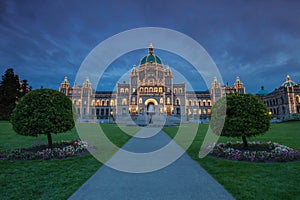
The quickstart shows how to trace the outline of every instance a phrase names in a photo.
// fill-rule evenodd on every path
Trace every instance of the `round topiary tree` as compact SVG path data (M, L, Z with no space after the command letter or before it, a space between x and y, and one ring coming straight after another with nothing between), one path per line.
M49 89L38 89L30 92L20 99L18 103L12 113L11 117L11 121L13 128L18 134L28 136L38 136L39 134L43 134L47 135L48 141L48 146L52 149L52 138L51 133L56 133L54 134L65 132L73 128L75 124L73 119L72 104L71 100L65 95L57 91Z
M248 145L246 137L254 136L265 133L269 129L270 125L270 116L267 108L258 97L250 94L230 94L226 97L220 98L215 104L212 108L212 122L211 127L214 132L219 135L220 134L227 137L242 137L244 147L247 147ZM221 120L225 119L224 127L221 127L218 121Z

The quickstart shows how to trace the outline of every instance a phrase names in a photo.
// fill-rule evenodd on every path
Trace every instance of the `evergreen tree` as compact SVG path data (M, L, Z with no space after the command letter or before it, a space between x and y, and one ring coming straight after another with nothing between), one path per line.
M18 99L25 95L27 92L31 90L31 87L28 87L28 81L26 80L22 80L24 81L20 82L19 76L14 74L14 69L10 68L5 71L5 72L0 83L0 120L9 120L11 114L18 101Z

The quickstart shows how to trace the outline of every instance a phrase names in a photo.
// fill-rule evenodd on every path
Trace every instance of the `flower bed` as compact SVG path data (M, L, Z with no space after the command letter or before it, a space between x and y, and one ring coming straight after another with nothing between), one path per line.
M230 142L225 143L215 143L207 147L211 150L210 155L217 157L226 158L226 159L242 161L261 162L284 162L289 161L300 160L300 150L295 150L291 148L277 143L269 142L248 142L249 148L244 148L242 142L236 142L234 143Z
M37 146L27 149L18 149L10 151L6 151L0 152L0 160L40 160L59 159L76 156L79 155L83 154L87 151L88 145L85 141L76 140L74 141L73 141L57 143L53 146L58 146L60 147L55 147L51 149L46 147L45 145Z

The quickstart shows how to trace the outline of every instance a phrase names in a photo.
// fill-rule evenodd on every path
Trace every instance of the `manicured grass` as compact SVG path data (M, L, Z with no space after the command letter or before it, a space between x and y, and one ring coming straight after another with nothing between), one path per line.
M91 176L97 171L102 164L91 155L84 156L58 160L36 161L0 161L0 199L66 199L71 195ZM46 136L32 137L17 135L12 129L10 123L6 122L0 122L0 149L5 150L29 147L34 143L42 141L47 143ZM106 125L101 125L108 138L114 142L118 147L122 146L132 137L123 132L115 125ZM65 133L53 135L53 141L69 140L78 139L79 137L75 128L72 131ZM125 132L135 133L139 129L135 128L128 128ZM87 124L79 124L80 127L86 126L85 129L87 134L89 134L89 130ZM92 126L97 126L97 124L93 124Z
M242 162L220 159L208 156L202 159L198 159L198 154L206 132L209 125L200 125L198 131L197 135L187 152L190 156L204 168L217 180L237 199L296 199L300 197L300 191L299 186L300 178L299 174L300 170L300 162L274 163L260 163ZM300 122L285 122L287 123L276 124L272 124L271 128L265 135L249 138L249 141L273 141L292 147L296 149L300 149L300 136L299 132ZM177 131L177 128L165 128L164 130L170 137L174 137ZM229 140L234 141L242 139L220 137L219 141L224 142ZM186 128L187 134L189 131L189 126L196 126L194 125L190 125Z

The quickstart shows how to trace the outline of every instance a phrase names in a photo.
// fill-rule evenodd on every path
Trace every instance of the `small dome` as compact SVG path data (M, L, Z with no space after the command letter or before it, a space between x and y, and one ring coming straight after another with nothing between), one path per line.
M264 89L264 86L262 86L260 92L259 90L257 94L260 95L265 95L269 93L268 91Z
M297 83L291 80L290 76L288 75L287 74L286 81L280 86L285 87L289 87L297 85Z
M162 64L161 59L157 56L154 54L154 49L152 43L150 43L150 45L148 49L148 55L143 58L140 63L141 65L147 63L153 63Z

